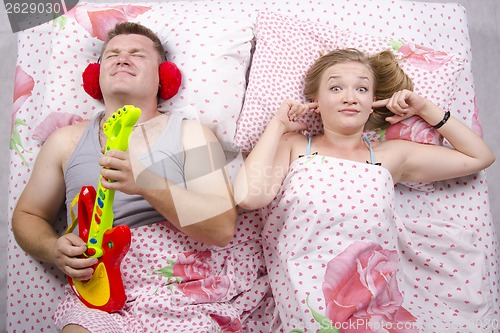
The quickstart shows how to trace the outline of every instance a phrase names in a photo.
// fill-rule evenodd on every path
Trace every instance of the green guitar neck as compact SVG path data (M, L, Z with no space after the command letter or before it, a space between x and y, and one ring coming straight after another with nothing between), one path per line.
M87 245L87 256L99 258L103 255L102 242L104 233L113 227L114 215L112 209L115 191L104 188L99 180L95 200ZM129 139L133 129L141 114L141 110L131 105L125 105L106 120L102 127L107 139L105 151L114 150L126 151L128 149Z

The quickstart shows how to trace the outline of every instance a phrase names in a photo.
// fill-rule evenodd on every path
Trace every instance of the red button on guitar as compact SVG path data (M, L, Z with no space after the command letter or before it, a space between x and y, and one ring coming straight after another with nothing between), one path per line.
M91 256L95 255L96 251L96 250L92 248L88 248L86 252L87 256Z

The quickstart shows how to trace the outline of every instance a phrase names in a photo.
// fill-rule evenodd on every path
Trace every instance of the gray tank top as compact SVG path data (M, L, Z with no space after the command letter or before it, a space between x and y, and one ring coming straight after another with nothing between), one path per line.
M70 206L75 196L79 193L82 186L90 185L97 189L101 168L97 160L103 156L99 142L99 121L103 113L99 113L90 121L83 134L64 171L64 175L66 186L66 205L68 213L68 221L70 221ZM184 171L183 173L184 157L181 139L181 125L184 117L177 113L171 113L164 131L154 145L148 149L150 153L137 158L149 170L161 175L166 175L169 181L185 188ZM145 199L137 195L128 195L116 190L113 207L114 217L114 225L127 225L132 228L166 220Z

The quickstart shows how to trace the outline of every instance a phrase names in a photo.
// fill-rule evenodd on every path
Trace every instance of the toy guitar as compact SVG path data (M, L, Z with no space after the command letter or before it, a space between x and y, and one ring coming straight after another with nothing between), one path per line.
M125 225L113 227L114 215L112 209L115 191L104 188L99 181L97 189L97 193L93 186L82 186L78 200L78 217L79 235L88 245L84 256L98 258L99 262L94 267L94 273L91 279L86 281L75 280L67 277L73 290L78 297L86 306L108 312L115 312L120 310L126 301L126 297L120 270L120 264L130 247L131 235L129 227ZM105 150L117 150L126 151L128 147L130 134L141 113L140 109L130 105L125 105L106 120L102 128L107 138Z

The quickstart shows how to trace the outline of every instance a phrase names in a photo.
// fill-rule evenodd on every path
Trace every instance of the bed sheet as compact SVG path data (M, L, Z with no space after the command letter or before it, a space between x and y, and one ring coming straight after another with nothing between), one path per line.
M461 251L459 242L452 244L440 244L442 230L462 232L472 236L466 240L485 260L478 262L466 252L459 255L445 283L435 296L440 299L445 298L449 301L450 316L461 316L476 323L487 325L481 332L500 332L497 321L500 316L500 263L497 236L490 215L487 180L483 171L476 175L437 183L433 192L420 191L401 185L396 185L396 211L407 227L420 241L406 244L413 250L432 248L438 245ZM371 32L385 36L403 36L463 55L467 61L458 82L451 108L453 114L480 132L480 121L475 102L474 83L470 64L472 57L465 9L457 4L416 3L411 1L355 0L302 2L298 0L284 2L258 1L187 1L156 3L137 3L162 11L187 16L195 14L206 17L221 16L244 19L254 23L259 10L276 12L287 16L305 19L332 27L346 27L363 34L369 26ZM60 39L60 22L46 24L18 34L18 66L16 71L15 100L12 121L12 136L15 144L10 156L9 207L9 221L17 200L29 176L42 141L33 139L34 130L47 116L44 99L54 89L47 69L62 65L53 62L53 42ZM57 304L63 297L65 278L53 267L40 263L26 255L17 245L9 229L8 251L7 332L35 331L40 332L54 332L55 328L51 317ZM240 211L236 237L230 246L236 251L245 251L245 243L260 239L262 224L260 212ZM483 282L481 289L473 289L466 279L456 279L462 267L473 267L482 272ZM256 317L268 319L266 315L272 315L272 301L263 296L262 303L255 306ZM468 294L472 300L479 294L484 300L483 304L469 305L469 310L452 311L464 308L463 304L454 304L455 300L467 299ZM444 254L439 247L421 262L424 268L427 260L439 263ZM266 281L253 278L255 290L264 293L269 287ZM239 160L231 158L228 169L232 175L238 170ZM480 332L474 328L456 329L450 328L449 332ZM429 327L425 332L445 332L440 328ZM228 140L227 132L221 131L222 140ZM413 226L425 224L427 232ZM61 231L65 223L62 217L59 222ZM416 275L416 280L423 278L427 273L421 272L422 276ZM80 116L79 111L63 110ZM414 288L426 288L424 282ZM257 320L254 328L261 327ZM434 306L429 302L429 311ZM227 152L231 156L236 152Z

